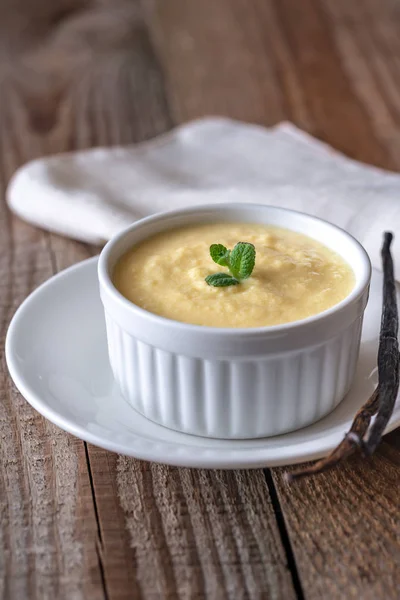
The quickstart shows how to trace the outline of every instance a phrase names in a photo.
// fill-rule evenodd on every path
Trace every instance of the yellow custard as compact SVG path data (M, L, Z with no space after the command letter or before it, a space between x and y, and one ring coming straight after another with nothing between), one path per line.
M233 328L270 326L299 320L319 313L338 303L349 294L355 283L354 273L349 265L337 254L318 242L304 235L288 230L265 225L240 223L217 223L183 227L155 235L134 247L121 257L116 266L113 276L114 285L128 300L149 311L167 318L198 325ZM231 250L238 241L253 243L256 249L256 263L251 277L237 285L219 288L208 285L204 279L208 274L219 272L229 272L227 268L215 264L210 257L209 248L212 243L221 243Z

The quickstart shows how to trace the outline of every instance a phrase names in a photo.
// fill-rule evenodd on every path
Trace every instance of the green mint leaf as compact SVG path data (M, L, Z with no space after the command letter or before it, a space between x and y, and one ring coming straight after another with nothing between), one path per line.
M212 244L210 247L210 254L214 262L229 269L229 273L218 273L209 275L205 279L208 285L216 287L224 287L236 285L242 280L250 277L255 265L256 250L253 244L246 242L238 242L232 251L227 249L223 244Z
M231 252L229 261L230 263L230 270L234 276L239 279L247 279L251 274L254 268L256 252L253 244L245 242L238 242Z
M223 287L235 285L239 283L237 279L228 274L224 273L216 273L214 274L208 275L205 279L208 285L216 287Z
M230 253L224 245L220 244L212 244L210 247L210 255L214 262L222 266L228 266L229 262L229 255Z

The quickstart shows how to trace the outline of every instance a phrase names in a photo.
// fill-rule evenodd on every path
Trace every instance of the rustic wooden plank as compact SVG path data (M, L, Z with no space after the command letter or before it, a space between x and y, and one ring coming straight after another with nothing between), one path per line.
M137 560L133 544L127 526L127 516L130 506L125 514L119 498L116 477L118 458L116 454L88 445L88 452L99 527L101 556L108 595L109 600L129 600L150 597L150 590L142 590L138 580L138 569ZM152 573L154 580L156 579L156 574Z
M17 393L6 374L7 370L2 355L0 416L1 454L1 526L0 596L7 598L47 598L64 597L85 598L89 596L99 600L105 598L95 541L97 530L92 497L86 493L89 481L83 443L77 441L40 417ZM20 303L32 289L53 274L53 265L44 234L9 216L2 197L0 222L1 256L1 337L3 345L7 325L12 314ZM26 111L14 85L14 71L5 69L4 61L8 53L2 53L0 68L1 81L0 102L1 195L10 176L21 163L46 151L46 143L30 131Z
M357 156L358 160L369 162L379 165L387 164L388 157L385 149L377 144L369 144L373 131L365 109L354 92L350 81L343 70L336 49L329 24L324 17L320 0L306 0L301 4L291 0L282 0L282 2L273 2L273 9L285 37L288 48L292 55L297 73L313 120L315 133L336 148L350 156ZM263 2L257 2L262 6Z
M95 543L97 530L92 497L87 495L88 477L83 443L77 441L45 420L23 400L9 380L4 358L2 354L0 398L0 503L1 525L0 548L0 596L13 599L69 597L103 599L104 595ZM14 310L29 292L53 273L52 265L43 234L8 218L1 204L0 235L2 247L0 316L2 325L1 338L3 345L7 324Z
M115 455L89 445L88 449L101 534L102 559L109 597L121 600L136 598L259 598L261 590L269 598L295 598L291 575L288 569L267 487L261 471L232 473L170 468Z
M158 51L158 58L163 67L170 109L175 121L180 122L207 114L217 114L264 124L271 124L284 118L285 112L285 102L274 67L265 51L263 35L246 1L206 0L200 2L180 0L172 0L172 2L146 2L147 16L155 47Z
M364 109L373 132L369 147L376 146L378 141L386 149L387 157L381 165L386 168L399 169L400 131L399 127L400 111L400 91L398 80L400 64L397 57L400 49L398 38L400 23L398 12L394 4L386 0L381 8L368 1L363 7L358 3L347 3L342 1L332 4L324 0L322 7L331 23L332 35L336 43L338 53L341 59L343 72L346 73L360 104Z
M1 438L1 477L0 596L11 599L44 598L99 599L106 597L99 531L85 444L74 439L40 417L17 393L7 377L3 357L2 362L0 418ZM22 26L17 14L9 38L10 47L18 56L11 70L7 52L0 53L1 151L2 187L20 164L29 159L51 152L109 142L104 138L99 123L90 126L90 104L96 94L97 81L91 75L93 63L89 46L85 55L79 46L79 39L75 39L76 54L70 56L69 47L63 48L65 42L76 37L82 21L64 22L54 29L53 3L49 3L43 18L54 35L32 51L33 40L39 38L35 13L28 28L24 13ZM2 340L11 314L28 293L57 270L92 254L94 249L39 232L10 217L2 202L1 211L1 306ZM89 15L79 33L81 40L98 30L96 23L100 22L103 33L107 26L104 14ZM120 125L126 114L112 97L107 98L102 90L100 112L110 103L121 116ZM27 36L32 42L19 48L13 35L20 28L27 27ZM115 72L104 68L103 89L107 90L107 77ZM88 128L81 127L82 122L89 123ZM116 117L106 117L114 122ZM108 84L115 84L109 77ZM92 137L85 136L88 130Z
M398 570L400 527L398 487L400 483L400 453L385 440L374 458L366 463L365 459L353 458L334 471L288 486L282 480L283 470L277 470L274 474L303 587L307 593L306 597L312 599L327 597L334 599L349 598L375 599L380 598L394 600L399 597L400 589Z
M175 120L181 121L207 114L220 114L266 125L289 119L348 154L353 155L354 139L359 144L358 159L377 164L387 164L387 153L377 145L370 147L368 143L372 131L364 110L342 70L332 42L328 25L321 18L320 3L307 0L300 3L295 0L272 1L252 0L218 1L206 0L200 3L173 0L167 4L161 1L148 3L148 19L160 60L165 70L168 97ZM346 127L338 127L338 123L346 123ZM346 105L341 101L346 96Z
M295 598L290 575L285 566L285 558L262 471L248 472L229 472L177 469L132 460L120 456L117 467L117 483L120 502L127 515L127 523L137 563L137 576L143 597L184 598L261 598Z
M231 10L241 18L225 17L228 25L214 24L222 4L205 1L200 4L173 0L167 9L163 2L155 2L149 22L160 58L164 65L171 109L178 119L195 117L201 114L203 105L210 111L270 124L286 117L354 158L386 167L400 168L397 146L398 126L397 104L400 98L395 79L399 65L385 53L387 65L383 71L382 44L390 39L390 48L398 45L399 17L395 5L388 0L378 5L368 1L368 15L363 3L334 2L310 0L300 3L295 0L230 2ZM280 470L273 476L282 510L280 522L283 537L289 532L287 555L293 553L305 598L356 598L399 597L399 579L394 573L398 561L399 503L393 491L398 482L400 458L398 431L385 440L370 470L362 459L355 459L343 468L314 480L301 482L293 491L283 483ZM234 60L237 67L237 86L233 95L232 82L227 93L225 68L228 60ZM272 101L266 103L258 77L270 78L266 85L273 85ZM258 67L258 71L243 67L252 63L251 54ZM230 11L224 4L225 15ZM380 53L375 52L379 41Z

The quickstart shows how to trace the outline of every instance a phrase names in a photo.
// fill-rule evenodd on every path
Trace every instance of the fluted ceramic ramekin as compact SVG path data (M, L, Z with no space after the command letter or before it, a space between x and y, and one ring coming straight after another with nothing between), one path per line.
M371 269L369 258L362 246L346 232L322 220L297 212L254 204L220 204L164 213L139 221L110 241L101 253L98 268L101 297L105 312L110 362L116 380L125 399L138 411L149 419L169 428L196 435L219 438L253 438L276 435L303 427L319 419L334 409L350 388L356 370L363 316L368 298ZM355 285L350 294L337 305L313 317L277 326L240 329L218 328L186 324L158 316L135 305L123 297L112 284L112 273L117 260L132 246L157 233L180 226L216 222L240 222L263 223L286 228L308 235L340 254L351 266L355 275Z

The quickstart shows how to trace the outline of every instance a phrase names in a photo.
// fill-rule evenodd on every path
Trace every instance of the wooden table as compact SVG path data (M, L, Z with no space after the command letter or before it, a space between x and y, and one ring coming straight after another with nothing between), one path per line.
M283 481L281 469L233 472L180 469L146 463L109 453L72 437L43 419L19 396L10 380L2 357L0 416L0 597L8 600L237 599L400 599L400 431L387 436L372 461L357 457L333 471L288 487ZM177 124L205 114L220 114L269 126L285 118L352 157L387 168L400 169L400 6L396 0L189 0L122 1L47 0L10 2L0 6L0 176L3 190L16 167L39 155L93 146L137 142L164 131ZM40 231L11 216L3 201L1 209L1 319L3 339L12 313L29 292L56 272L99 250Z

